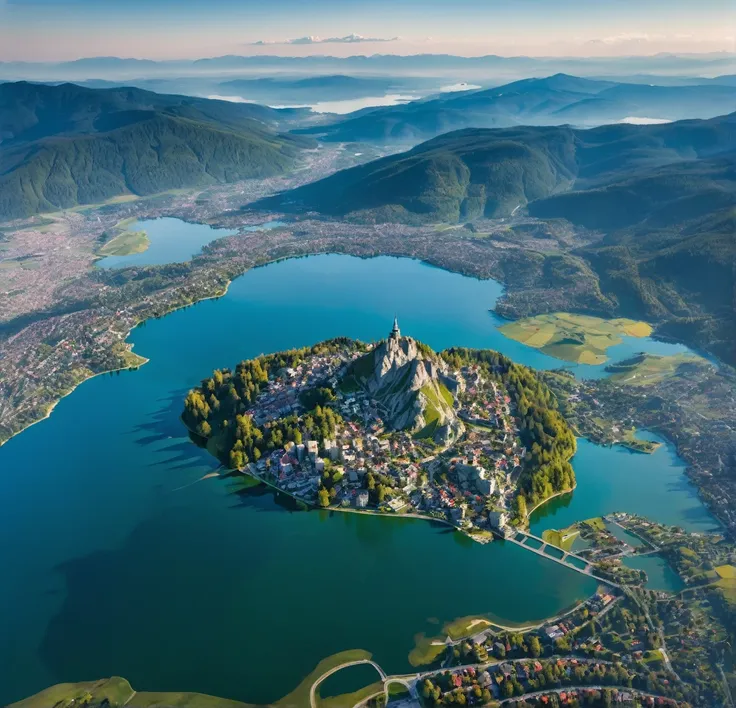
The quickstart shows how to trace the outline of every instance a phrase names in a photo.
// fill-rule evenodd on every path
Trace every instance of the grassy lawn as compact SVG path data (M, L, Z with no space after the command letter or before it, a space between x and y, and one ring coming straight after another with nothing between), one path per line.
M422 633L415 636L415 646L409 654L408 659L410 664L414 667L424 666L433 663L442 655L445 650L445 645L443 641L436 637L428 637Z
M592 529L598 531L602 531L606 530L605 523L601 517L594 517L580 522L588 526Z
M655 384L668 377L676 374L679 367L685 364L691 364L702 365L707 363L705 359L695 355L682 353L670 356L659 356L648 354L641 355L611 367L611 374L609 378L613 381L634 386L646 386Z
M144 252L149 247L150 243L145 231L124 231L103 245L100 249L98 253L103 256L124 256Z
M272 705L281 708L303 708L310 705L310 690L315 681L326 672L337 666L348 662L371 658L371 653L364 650L356 649L340 652L330 656L320 661L313 671L290 693Z
M736 568L732 565L724 565L714 568L719 578L715 585L722 590L725 600L731 605L736 605Z
M559 530L551 529L543 532L542 537L544 541L554 546L567 551L571 550L575 540L579 536L579 531L572 527L567 527L569 528Z
M647 337L653 332L651 326L644 322L621 318L608 320L597 317L567 313L553 313L519 320L500 327L500 331L507 337L541 350L548 355L567 361L585 364L601 364L607 360L607 349L622 342L622 336Z
M106 699L113 706L123 705L134 692L127 680L119 677L113 677L98 681L58 684L17 703L12 704L10 708L64 708L77 701L99 704Z
M116 708L124 705L128 708L256 708L250 704L196 693L174 692L135 692L127 680L119 677L89 682L58 684L20 702L12 704L11 708L70 708L82 705L96 706L107 705L111 708Z
M661 447L661 443L638 438L636 435L637 430L632 428L625 431L622 443L620 444L634 451L649 454L654 452Z
M452 639L457 639L475 634L493 625L490 621L485 618L472 616L458 618L448 623L443 626L443 636L449 635Z
M388 685L388 690L389 698L399 698L409 696L409 691L407 687L403 684L395 682L390 682Z

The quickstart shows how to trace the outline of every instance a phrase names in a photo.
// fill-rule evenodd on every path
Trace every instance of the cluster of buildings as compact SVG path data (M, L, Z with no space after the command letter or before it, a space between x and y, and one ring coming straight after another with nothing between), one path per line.
M467 705L473 705L482 703L474 692L475 686L486 689L495 700L502 700L505 696L502 689L504 682L516 682L528 691L528 696L520 696L518 700L533 699L540 705L550 705L550 695L558 696L555 705L578 705L600 692L598 688L580 686L576 687L537 689L535 681L551 663L560 681L573 683L576 679L576 668L583 667L588 678L585 683L591 683L596 672L605 673L608 667L605 663L581 658L560 658L549 660L510 661L494 665L471 666L430 677L431 684L443 687L446 692L455 692L459 690L467 693ZM649 696L633 689L610 688L612 702L619 704L632 704L635 698L639 701L639 705L648 706L671 705L672 700L662 697Z
M267 390L258 397L257 404L247 411L257 425L289 415L302 413L304 408L301 402L302 394L323 382L335 377L336 372L352 358L342 353L313 355L297 366L284 369L279 377L270 380ZM360 354L353 354L354 358Z
M388 430L382 417L381 404L363 390L342 390L342 377L350 361L360 355L356 352L309 356L300 365L284 371L272 381L249 412L257 425L303 411L302 396L315 387L330 386L337 398L331 405L343 418L333 438L286 445L250 468L259 477L268 472L276 487L314 504L325 468L338 477L331 499L332 505L364 509L372 505L366 482L368 472L381 479L385 493L379 506L381 510L399 512L409 509L447 520L458 526L485 528L504 534L507 530L515 480L526 453L519 440L510 399L494 381L486 380L477 366L464 367L455 374L461 384L456 388L455 409L466 424L464 436L444 450L403 430Z

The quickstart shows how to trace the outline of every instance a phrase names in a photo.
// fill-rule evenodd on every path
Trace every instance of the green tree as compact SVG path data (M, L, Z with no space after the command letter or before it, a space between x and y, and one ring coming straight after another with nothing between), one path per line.
M533 634L529 639L528 645L529 649L529 653L534 657L539 657L541 654L541 646L540 641L538 637Z
M330 503L330 498L328 490L323 488L318 491L318 502L321 507L328 507Z

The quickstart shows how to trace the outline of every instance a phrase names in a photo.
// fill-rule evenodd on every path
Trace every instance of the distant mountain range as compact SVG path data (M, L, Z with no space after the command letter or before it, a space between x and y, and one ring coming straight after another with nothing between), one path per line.
M708 118L736 111L736 86L713 83L700 85L664 86L618 83L557 74L543 79L526 79L487 90L461 92L395 106L367 109L341 118L327 125L312 126L301 131L332 141L405 142L414 143L451 131L467 127L481 128L520 125L554 125L571 124L584 127L635 119L644 120L675 120L687 118Z
M620 180L642 180L641 184L675 179L666 172L651 175L645 171L695 158L727 155L736 148L736 113L706 121L684 121L659 125L639 126L624 124L581 130L565 126L462 130L442 135L407 151L347 170L266 201L288 210L314 210L331 215L376 221L426 222L470 220L477 217L504 217L530 202L532 210L544 210L569 218L578 203L588 203L603 192L590 191L588 197L568 195L540 204L536 202L571 189L581 190L610 185L608 195L626 193L625 186L613 187ZM681 182L695 179L698 171L687 166L680 167ZM594 219L595 208L588 219Z
M725 52L696 54L613 57L604 58L586 57L505 57L494 55L471 57L435 54L424 54L405 56L382 54L346 57L316 56L293 57L273 56L225 56L195 60L158 61L112 57L95 57L60 63L0 62L0 78L45 80L58 79L66 80L140 78L156 76L189 76L233 73L262 75L266 72L290 72L295 75L344 73L349 74L451 77L462 80L483 78L504 81L531 75L546 75L561 72L587 76L644 74L706 76L736 72L736 54Z
M278 126L288 123L295 113L249 104L162 95L133 88L96 90L69 84L50 86L22 82L0 84L0 219L20 218L31 214L102 201L123 194L149 194L167 190L249 178L274 176L293 166L301 147L311 143L307 139L277 133Z

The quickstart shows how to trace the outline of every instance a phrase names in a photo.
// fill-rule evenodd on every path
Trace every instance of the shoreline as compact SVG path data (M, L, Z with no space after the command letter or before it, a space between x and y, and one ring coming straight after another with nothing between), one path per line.
M506 284L492 276L482 278L468 274L460 270L454 270L441 264L425 258L387 251L366 255L352 254L343 249L334 249L325 251L316 251L294 255L281 256L253 264L231 277L226 277L224 283L219 291L187 303L172 307L160 315L145 317L135 322L130 328L122 341L125 345L133 330L145 322L167 316L177 311L207 300L218 299L227 295L230 286L234 280L243 276L250 270L297 258L326 255L344 255L365 259L380 257L408 258L445 271L482 280L488 279L494 280L503 286L504 290L509 289ZM90 379L105 373L135 369L151 360L145 357L141 357L144 361L135 366L129 365L100 371L84 378L63 394L49 406L43 415L13 432L5 439L0 441L0 447L32 426L48 418L62 399L74 392L78 386ZM693 466L680 453L677 442L673 441L660 431L655 431L664 438L666 442L674 446L675 451L685 464L685 475L690 483L696 488L698 497L705 506L720 528L725 528L724 522L713 509L711 505L702 495L700 486L692 476ZM532 513L548 501L563 494L573 492L577 484L572 489L564 492L559 492L542 501L527 513L527 521ZM492 311L500 317L508 319L497 311L497 302ZM623 446L633 452L643 452ZM214 228L225 228L220 226L208 224ZM713 357L710 355L705 357L713 362ZM498 300L503 300L503 293ZM651 336L656 336L656 329ZM132 353L132 343L129 349ZM274 233L280 229L273 229Z
M159 319L159 317L149 317L138 321L130 327L122 342L128 347L128 351L141 359L140 363L100 371L87 376L81 380L51 404L44 415L24 426L20 429L12 433L4 440L0 440L0 448L12 439L33 426L49 418L55 407L65 398L73 393L78 386L98 376L119 371L125 371L134 370L150 362L149 358L133 352L133 344L127 341L133 331L142 324L152 319ZM227 294L230 285L234 279L228 279L221 293L206 296L191 303L180 305L169 310L160 317L165 317L175 312L208 300L217 299ZM249 271L243 271L242 275Z
M541 501L530 510L527 511L526 520L528 522L533 512L553 499L564 495L573 493L578 486L576 481L575 485L569 489L560 491L553 494Z
M94 373L85 377L80 381L73 385L71 389L60 396L59 398L49 405L48 409L43 416L31 422L19 430L11 434L7 439L0 441L0 448L11 440L35 425L48 419L58 404L65 398L73 393L79 386L96 377L121 371L130 371L135 370L148 363L150 359L137 354L141 361L138 364L119 367ZM131 344L128 351L134 355ZM130 335L130 331L125 339Z

